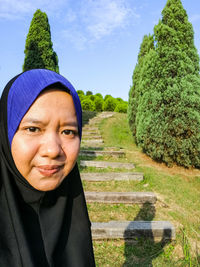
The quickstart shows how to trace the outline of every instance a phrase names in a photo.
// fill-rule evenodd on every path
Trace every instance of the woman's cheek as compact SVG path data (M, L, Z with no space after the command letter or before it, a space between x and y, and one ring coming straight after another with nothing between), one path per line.
M27 164L31 163L34 159L38 152L38 144L35 140L27 139L29 140L24 139L26 140L21 140L18 144L18 150L19 150L17 155L18 159L18 161L19 163L21 159L22 162L26 162L26 164Z
M71 142L66 142L63 147L64 153L65 151L66 156L68 159L69 160L76 161L77 158L80 150L80 141L79 137L74 138L76 139L69 141Z

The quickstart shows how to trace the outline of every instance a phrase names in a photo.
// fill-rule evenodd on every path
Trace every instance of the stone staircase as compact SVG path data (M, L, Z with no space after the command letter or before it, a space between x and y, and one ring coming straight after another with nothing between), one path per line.
M89 120L89 123L83 127L83 136L80 154L82 158L86 157L87 160L80 160L80 167L85 168L92 167L96 169L109 169L105 172L81 172L81 180L89 182L124 181L125 182L133 180L138 182L143 180L143 174L134 171L135 167L133 163L127 163L103 160L93 160L97 157L111 157L111 159L115 159L117 157L125 159L126 155L124 150L115 150L115 148L103 148L104 144L98 126L102 119L113 117L114 113L108 112L102 112L95 117ZM107 222L92 222L92 236L94 240L114 239L135 240L140 237L149 238L156 240L171 240L175 239L175 228L170 222L166 221L111 221ZM158 196L152 192L92 192L86 191L85 194L87 203L100 203L111 204L122 203L136 205L134 204L144 205L148 203L150 205L155 205ZM117 168L117 172L111 171ZM92 160L88 160L89 156Z

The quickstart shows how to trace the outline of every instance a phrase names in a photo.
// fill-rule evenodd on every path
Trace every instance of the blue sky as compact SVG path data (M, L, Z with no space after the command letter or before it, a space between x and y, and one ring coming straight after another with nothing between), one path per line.
M121 97L126 101L128 98L128 94L132 81L132 74L137 61L137 57L140 45L145 34L153 33L153 28L158 22L161 17L161 12L168 0L60 0L0 0L0 34L1 38L0 53L0 94L6 84L12 77L21 72L24 59L24 55L25 41L34 12L39 8L48 15L53 43L53 47L57 54L59 59L60 74L64 76L74 85L76 89L85 91L90 90L94 93L101 92L104 96L109 93L115 97ZM193 25L195 36L195 44L200 54L200 0L182 0L183 5L187 12L190 21Z

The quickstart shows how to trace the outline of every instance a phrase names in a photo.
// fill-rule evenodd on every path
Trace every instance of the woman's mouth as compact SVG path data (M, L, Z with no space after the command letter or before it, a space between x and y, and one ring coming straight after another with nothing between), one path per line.
M43 166L38 166L37 168L40 173L44 176L49 177L58 172L63 168L63 165L59 166L61 165L41 165Z

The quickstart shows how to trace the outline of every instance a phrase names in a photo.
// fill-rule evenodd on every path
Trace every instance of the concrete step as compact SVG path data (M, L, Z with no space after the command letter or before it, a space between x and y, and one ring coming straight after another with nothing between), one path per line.
M130 204L142 204L146 203L153 204L156 202L157 198L155 194L151 192L92 192L86 191L85 194L86 199L87 203L91 203L96 202L100 203L115 204L119 203Z
M143 179L143 175L144 174L135 172L130 173L120 172L122 173L113 172L109 172L107 173L81 173L81 179L87 181L91 181L95 182L102 181L108 181L113 180L118 181L123 180L127 180L142 181Z
M125 152L123 151L107 151L91 150L81 150L79 154L79 155L84 156L91 156L95 157L100 156L116 156L120 157L125 156Z
M84 141L88 139L91 140L96 139L94 140L101 139L102 139L102 136L100 135L85 135L85 133L82 137L83 142Z
M90 140L83 140L81 143L81 149L84 147L87 151L87 149L89 150L94 150L92 149L97 150L99 149L97 148L103 148L104 143L102 139L92 140L92 139ZM97 149L94 148L96 147Z
M112 112L103 112L101 113L96 117L104 119L102 118L110 118L111 117L116 113Z
M104 143L96 143L98 142L94 143L88 142L84 143L84 142L85 141L81 142L81 149L86 150L84 149L88 150L86 149L91 150L101 150L99 149L103 150L103 147Z
M153 239L156 241L159 241L164 239L169 240L174 240L175 238L175 228L170 222L166 221L115 221L111 221L107 223L92 222L92 236L93 240L110 239L138 240L137 239L137 238L142 237Z
M83 138L85 136L92 136L92 137L96 135L100 135L100 132L98 131L89 131L85 130L85 132L83 129L83 135L82 133Z
M94 117L89 119L89 124L97 122L99 122L103 119L112 117L114 114L114 112L103 112Z
M98 140L93 139L90 139L86 140L82 140L82 143L89 143L93 144L100 143L100 144L104 143L102 139L96 139Z
M109 168L107 167L116 168L120 168L131 169L135 168L134 164L130 163L113 162L101 161L91 161L81 160L80 163L81 166L84 167L88 167L105 168Z
M88 131L93 131L91 132L98 131L99 131L98 127L91 126L87 125L86 127L86 124L83 128L83 132Z

